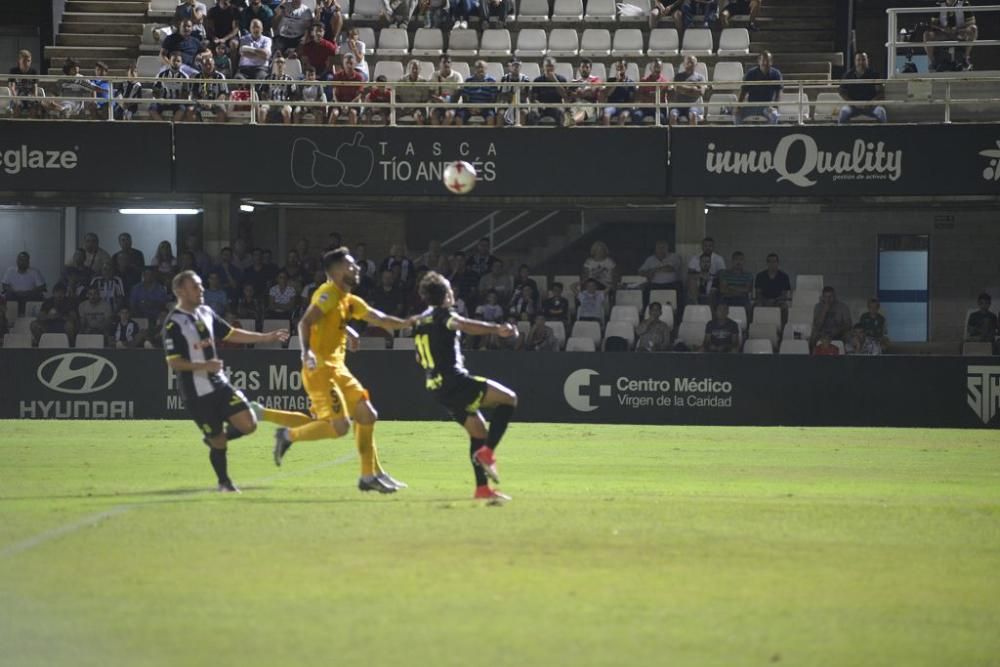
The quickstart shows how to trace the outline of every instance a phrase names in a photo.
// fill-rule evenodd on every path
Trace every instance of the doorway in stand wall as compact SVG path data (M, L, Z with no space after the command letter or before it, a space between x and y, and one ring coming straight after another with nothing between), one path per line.
M929 295L930 237L925 234L904 235L898 234L879 234L878 239L877 284L877 296L881 304L881 309L887 320L890 339L895 342L927 342L929 329Z

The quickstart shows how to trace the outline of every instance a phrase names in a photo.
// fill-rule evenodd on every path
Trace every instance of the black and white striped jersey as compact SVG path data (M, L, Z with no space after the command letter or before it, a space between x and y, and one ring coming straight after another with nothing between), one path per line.
M216 339L223 340L232 332L233 328L206 305L200 305L194 312L187 312L176 306L165 319L163 338L166 359L180 358L197 363L218 358ZM210 394L220 388L228 386L228 379L223 371L212 373L205 371L176 371L180 393L186 402Z
M187 82L190 77L181 70L175 70L167 68L157 74L157 81L154 85L154 96L158 98L174 100L183 99L188 99L190 95L189 86Z
M297 86L290 83L288 84L271 84L261 87L266 88L266 97L272 101L288 101L293 99ZM273 74L268 77L274 80L286 81L290 82L295 81L292 77L286 74L280 75Z
M199 77L191 78L193 98L199 100L217 100L221 96L228 97L229 92L225 76L220 72L216 71L207 77L203 74Z

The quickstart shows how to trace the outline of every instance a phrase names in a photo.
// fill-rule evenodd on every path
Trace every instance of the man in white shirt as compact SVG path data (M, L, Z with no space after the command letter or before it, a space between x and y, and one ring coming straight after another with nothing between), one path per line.
M314 20L313 10L304 5L301 0L285 0L276 11L274 19L276 30L275 46L283 52L288 49L296 49Z
M713 278L717 278L718 274L727 267L724 258L720 255L714 252L714 240L710 237L705 237L702 242L702 253L692 256L688 265L688 271L692 273L698 273L700 270L700 258L702 254L711 254L711 263L710 274Z
M23 311L23 304L28 301L36 300L42 300L46 287L45 279L38 270L30 266L30 254L23 251L16 257L16 266L9 267L4 274L2 281L2 288L8 300L19 302Z
M660 240L655 243L654 254L648 257L638 269L638 273L647 279L643 286L643 309L648 305L650 291L654 289L672 289L677 291L679 297L683 291L679 273L682 265L679 256L675 253L670 253L668 242L664 240Z
M240 57L238 69L238 77L249 79L266 79L269 71L269 61L272 48L272 38L263 35L263 23L255 18L250 25L250 33L241 37L240 42Z

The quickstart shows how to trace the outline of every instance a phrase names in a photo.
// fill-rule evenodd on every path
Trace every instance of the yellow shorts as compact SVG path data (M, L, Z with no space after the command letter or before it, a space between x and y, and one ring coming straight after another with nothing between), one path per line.
M302 373L303 386L310 400L310 410L314 419L328 421L352 417L355 408L360 401L369 399L369 393L345 366L336 366L320 365L314 370L303 368Z

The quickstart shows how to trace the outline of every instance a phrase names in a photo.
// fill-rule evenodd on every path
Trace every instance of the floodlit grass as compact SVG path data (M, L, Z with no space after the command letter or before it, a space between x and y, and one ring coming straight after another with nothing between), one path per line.
M525 665L978 665L1000 665L1000 442L995 431L513 425L498 454L510 505L494 508L473 503L467 441L454 423L380 423L376 434L387 469L412 487L389 498L359 493L353 439L295 445L280 470L271 463L269 428L231 445L229 469L245 493L236 496L207 493L214 480L195 426L186 422L7 422L0 422L0 662L7 665Z

